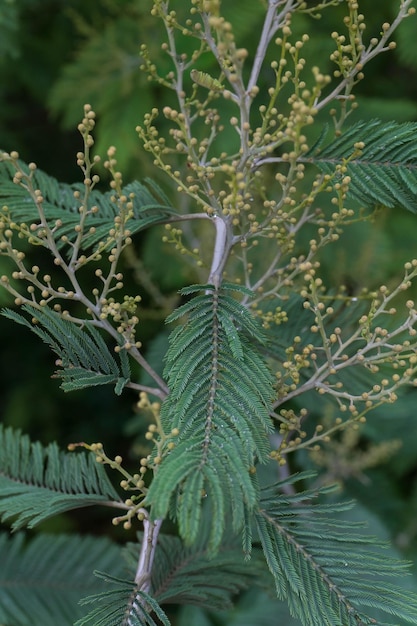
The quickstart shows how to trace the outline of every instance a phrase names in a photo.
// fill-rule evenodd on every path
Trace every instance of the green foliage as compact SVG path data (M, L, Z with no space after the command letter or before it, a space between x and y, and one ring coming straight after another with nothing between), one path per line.
M95 537L41 534L26 542L23 533L10 538L7 533L0 533L0 557L2 565L0 572L0 621L7 626L26 626L33 625L54 626L58 623L63 626L71 626L77 617L81 617L84 612L78 604L80 599L87 593L100 593L103 589L103 581L93 575L94 568L109 569L116 575L122 575L124 566L119 547L107 539Z
M233 599L241 590L265 581L265 569L259 553L254 553L249 561L244 560L241 548L234 537L225 537L218 552L213 556L208 542L209 518L205 518L205 533L200 532L198 540L192 547L185 546L178 537L165 535L161 536L156 557L156 565L152 579L153 594L160 604L188 604L212 609L224 610L233 606Z
M341 135L323 149L319 149L310 158L323 172L334 173L338 165L346 164L346 172L352 181L349 192L353 199L365 206L383 205L387 207L401 207L415 213L416 209L415 197L417 190L417 152L415 138L417 124L413 123L400 124L393 122L388 123L375 120L371 122L360 122L350 127ZM308 153L305 158L310 159Z
M155 517L166 517L172 498L176 500L175 509L181 535L187 542L194 542L198 533L202 503L206 496L213 513L211 544L213 548L218 548L226 525L226 517L231 511L234 531L240 530L247 515L257 503L257 487L251 472L256 460L266 462L269 450L268 434L271 430L269 403L273 395L272 376L251 343L251 339L262 343L262 330L245 308L227 294L230 290L241 291L237 286L224 284L220 291L210 285L189 287L181 291L185 296L206 288L206 294L197 296L177 309L167 320L172 322L187 313L187 322L172 332L166 359L166 373L170 393L162 408L161 420L167 434L177 428L179 434L176 446L163 461L149 490L147 502L151 503ZM206 331L208 326L211 330L210 335Z
M385 206L396 224L398 208L415 214L416 177L415 122L398 123L414 113L410 92L394 100L408 104L395 123L385 109L368 124L371 106L358 119L354 92L365 76L364 67L393 48L392 37L401 23L413 20L412 0L402 0L390 11L378 6L368 27L355 1L228 3L224 15L220 0L155 0L151 9L132 1L99 0L91 11L75 0L68 13L77 32L78 54L69 56L52 92L34 73L24 81L72 125L80 103L90 99L78 128L84 146L74 150L83 179L75 184L60 183L32 163L25 165L15 149L0 154L0 283L24 315L9 306L4 317L29 329L55 352L63 390L91 391L99 407L103 384L112 384L117 395L128 389L137 391L136 442L113 440L103 425L105 443L69 444L91 452L63 453L54 443L46 447L11 429L0 428L0 515L12 530L34 526L54 515L95 504L117 512L110 522L119 543L122 529L128 534L125 550L87 538L78 544L41 537L25 548L20 537L0 545L14 590L0 586L0 620L15 626L68 621L79 626L168 626L173 623L256 625L273 620L310 626L361 626L395 621L417 624L417 598L402 581L409 564L395 558L350 519L350 503L333 504L328 487L318 487L329 475L342 481L362 473L399 446L397 441L370 446L359 437L369 412L393 422L392 404L405 411L398 394L416 384L417 310L410 292L417 277L417 259L403 258L401 271L386 276L384 264L377 276L340 287L350 268L331 267L344 256L341 234L353 224L349 243L366 242L356 262L370 271L369 249L388 238L374 235L376 218ZM125 183L117 166L131 177L148 152L151 164L170 180L178 194L173 201L152 181ZM68 597L53 593L51 616L45 617L45 589L58 579L62 584L79 568L83 594L69 584ZM384 96L385 77L362 92L361 103ZM383 498L385 483L378 480L361 494ZM379 422L363 429L374 441L388 431ZM108 465L119 478L120 497L103 468ZM316 465L324 468L322 476L293 472ZM103 178L94 145L107 154ZM365 221L373 239L354 237ZM24 580L29 558L37 561L34 575ZM171 246L176 261L170 264L161 246ZM139 144L130 131L135 127L144 150L136 161ZM13 13L12 27L24 34L24 26ZM165 33L149 29L156 17ZM22 596L29 583L44 585ZM414 469L408 450L404 472ZM268 606L261 620L257 615L262 601ZM24 50L23 37L10 50ZM107 445L123 453L108 456ZM400 497L387 489L397 507ZM167 334L163 319L175 327ZM265 601L265 590L276 596ZM329 140L329 120L335 129Z
M78 327L52 310L46 309L39 309L26 305L23 310L33 316L31 323L24 317L11 310L2 311L4 316L28 328L41 338L59 357L61 369L55 374L64 380L61 386L64 391L71 391L93 386L115 383L115 394L120 395L124 387L130 380L130 370L128 357L123 350L119 352L120 358L120 364L116 361L99 332L91 323L86 322L83 328Z
M28 436L0 426L0 511L3 521L13 520L12 529L19 529L24 526L33 527L51 516L77 508L106 502L119 499L101 465L96 463L91 453L70 454L61 452L54 442L45 447L38 442L31 442Z
M74 227L80 222L79 206L73 194L77 193L84 197L85 189L81 183L69 184L61 183L38 169L31 174L33 187L42 190L44 201L43 205L46 219L52 222L60 222L55 232L57 245L60 249L73 242L77 237L77 232ZM176 215L168 199L156 183L148 180L144 184L134 181L123 188L120 192L131 200L132 207L125 225L133 235L152 225L166 221L167 217ZM114 220L120 213L120 207L113 192L102 193L94 189L87 195L86 214L81 249L86 251L100 242L105 246L109 237L109 232L114 226ZM32 223L39 219L39 214L35 203L28 193L28 189L13 182L15 171L6 160L0 163L0 197L2 204L12 208L11 218L20 222ZM31 173L26 164L21 163L22 170L27 176ZM92 207L97 207L98 211L91 211Z
M408 565L384 554L376 540L367 535L358 534L358 525L332 518L332 514L348 509L353 505L346 503L340 505L324 504L312 505L312 501L319 494L309 491L293 495L283 495L279 483L262 490L260 510L256 517L257 530L269 568L274 577L278 597L287 601L292 614L300 618L303 624L318 626L328 622L334 626L353 626L375 623L372 618L362 612L360 607L379 609L412 624L417 618L417 600L414 594L401 589L388 579L403 574ZM325 536L326 546L322 547Z
M170 626L169 620L152 596L138 589L136 585L128 581L97 572L95 574L114 586L114 589L85 598L81 602L82 606L93 604L99 604L89 614L76 622L74 626L158 626L150 612L154 612L162 626Z

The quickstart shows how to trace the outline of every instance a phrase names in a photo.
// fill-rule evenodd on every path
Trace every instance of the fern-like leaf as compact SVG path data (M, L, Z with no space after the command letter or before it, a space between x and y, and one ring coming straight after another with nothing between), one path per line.
M130 371L128 357L124 350L120 351L120 364L116 361L99 332L91 323L86 322L82 328L71 322L62 318L58 313L46 307L40 311L29 305L25 305L21 308L36 319L36 323L31 323L23 316L9 309L3 311L4 316L30 329L42 339L59 356L62 369L55 374L63 380L61 387L65 391L70 391L98 385L115 384L115 391L119 396L130 379Z
M188 314L186 324L173 329L166 358L166 375L171 393L162 408L161 416L166 433L178 428L179 436L175 448L166 455L152 483L146 501L153 505L153 515L164 518L174 501L181 536L190 544L194 543L199 530L202 500L205 495L212 512L212 530L209 544L214 551L219 546L226 523L226 513L231 509L233 531L239 531L247 514L255 507L258 497L256 481L252 473L255 460L266 462L270 450L268 436L271 429L269 404L273 396L273 378L262 359L252 346L251 340L262 341L262 330L245 307L241 306L229 293L237 287L225 285L219 292L213 286L187 287L186 294L204 289L204 294L195 297L169 317L168 321L176 320L180 315Z
M29 437L9 428L5 429L0 424L0 513L2 521L13 520L12 528L16 530L24 526L32 527L50 517L72 509L99 504L110 500L119 502L119 497L108 479L103 467L95 461L94 455L90 453L63 453L54 442L45 447L38 442L31 442Z
M79 204L74 197L74 192L79 192L84 197L84 187L82 183L68 184L62 183L38 169L32 174L34 188L41 190L44 199L43 208L48 223L52 224L58 221L62 225L55 231L57 247L61 248L66 245L63 235L71 242L78 236L74 227L80 222ZM125 186L122 191L123 195L129 198L132 204L132 214L125 224L132 235L150 226L164 221L176 214L167 198L159 186L150 179L146 179L145 184L135 181ZM88 200L87 213L80 249L87 250L99 242L106 242L110 231L114 229L115 219L120 213L120 206L114 198L114 192L103 193L92 189ZM13 182L14 169L9 162L0 160L0 204L5 206L15 222L23 222L28 224L39 221L38 210L29 193L25 188ZM20 162L21 168L29 174L29 169L24 163ZM91 212L91 207L98 207L98 212Z
M26 543L23 534L19 533L12 537L3 532L0 536L0 623L15 626L72 626L75 620L85 614L78 603L87 593L98 594L104 591L103 581L92 574L96 567L112 571L114 575L122 575L124 566L120 547L105 538L58 535L38 535Z
M417 144L415 139L417 131L417 123L406 122L402 124L375 120L371 122L359 122L349 128L340 136L320 151L306 155L307 160L314 163L325 173L333 174L338 166L347 165L343 176L351 176L348 195L368 207L382 205L389 207L402 207L414 213L417 213ZM364 146L358 155L353 157L357 142L363 142Z
M96 605L90 613L76 622L75 626L160 626L171 626L167 616L153 597L137 588L135 584L125 580L98 572L95 572L98 577L113 585L113 589L85 598L80 602L81 606L92 604ZM158 623L153 618L153 614L158 618Z
M414 625L417 619L417 594L409 592L393 584L392 577L405 574L408 564L385 555L382 548L387 547L371 537L358 533L358 525L329 516L352 507L350 503L334 504L310 504L319 495L311 491L290 495L281 493L282 483L263 489L259 511L256 515L257 530L268 566L274 578L278 597L287 601L292 615L297 616L305 626L360 626L376 623L372 617L363 612L363 608L377 609Z
M218 553L212 556L208 547L209 527L212 518L205 518L202 531L193 546L187 547L178 537L160 534L152 577L152 594L160 604L191 604L213 609L223 610L232 607L232 599L236 594L261 580L265 580L266 567L258 552L253 553L250 562L244 559L241 547L234 536L224 537ZM128 547L133 559L137 554L137 544Z

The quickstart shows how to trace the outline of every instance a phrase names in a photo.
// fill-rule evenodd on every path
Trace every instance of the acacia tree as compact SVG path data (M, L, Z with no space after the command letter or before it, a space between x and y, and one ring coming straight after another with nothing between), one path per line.
M93 154L95 113L87 104L79 128L84 148L76 156L84 181L72 185L59 183L13 152L1 154L1 212L0 251L14 266L0 283L14 297L16 309L4 311L5 316L35 332L58 356L57 365L64 392L112 383L116 395L129 388L139 393L138 409L153 419L144 438L151 446L132 472L120 456L109 458L102 443L71 443L66 453L53 444L45 447L10 429L0 430L0 511L13 530L33 526L54 514L96 504L118 510L112 522L129 530L137 523L137 541L123 547L102 539L39 535L25 547L22 536L3 535L0 618L5 624L149 625L171 623L160 605L177 603L224 609L238 591L258 584L271 588L301 623L334 626L380 623L380 611L406 623L417 623L417 597L388 579L406 567L342 517L351 504L322 501L327 489L305 488L310 474L291 474L287 458L298 450L315 450L337 433L364 422L372 408L395 403L399 389L413 383L417 369L415 302L403 297L417 274L417 260L408 261L397 284L352 294L339 286L323 284L319 258L326 245L337 246L342 229L361 220L371 219L380 205L415 211L416 173L415 124L346 123L355 103L353 92L369 60L395 47L390 38L400 23L414 13L411 0L400 0L395 21L383 24L379 36L366 40L365 21L356 0L346 0L342 32L331 32L333 73L308 64L308 32L295 36L299 16L315 17L341 3L337 0L309 3L296 0L269 0L253 57L234 40L233 24L222 15L219 0L193 0L189 3L156 0L151 12L165 27L163 48L171 67L161 74L144 44L141 49L142 69L168 93L165 107L152 109L136 130L154 164L175 183L178 196L174 206L154 182L124 184L113 147L103 165L111 179L109 192L98 191L100 158ZM162 361L142 348L140 332L141 295L126 293L121 265L136 233L165 224L163 243L172 243L185 263L191 263L198 281L181 289L182 302L166 320L172 326ZM314 421L316 399L325 396L334 406L332 421ZM120 474L120 490L110 483L105 466ZM30 249L41 249L39 265L31 263ZM267 91L259 87L261 73L270 80ZM40 580L49 589L47 596L32 583ZM131 364L140 366L142 374L132 373Z

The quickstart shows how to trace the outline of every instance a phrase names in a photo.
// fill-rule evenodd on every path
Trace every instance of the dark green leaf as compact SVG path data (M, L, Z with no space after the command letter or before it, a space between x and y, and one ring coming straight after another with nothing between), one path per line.
M8 309L3 310L4 316L30 329L42 339L59 356L62 369L55 374L63 379L62 388L66 391L77 390L98 385L115 384L115 391L119 396L130 379L130 369L127 355L121 351L120 358L120 364L116 361L99 332L91 323L85 322L82 328L46 307L40 310L25 304L22 309L36 319L37 324L33 324L20 314Z
M29 542L25 542L23 534L18 534L12 537L3 532L0 536L0 623L15 626L72 626L76 618L83 616L83 611L77 602L87 593L99 593L103 591L103 582L92 574L95 567L110 569L116 575L121 574L124 568L120 547L104 538L59 535L38 535Z
M75 626L159 626L152 616L153 612L163 626L171 626L168 618L153 597L137 588L135 583L97 572L97 576L113 586L113 588L102 593L87 597L81 601L81 605L96 605L87 616L77 621Z
M334 175L338 166L345 165L346 169L342 175L351 177L348 196L368 207L383 205L389 207L402 207L414 213L417 212L416 196L417 188L417 145L415 139L417 131L417 124L409 122L401 124L374 120L370 122L360 122L352 126L323 149L306 155L306 159L316 165L327 174ZM356 142L364 142L364 147L359 154L355 154L355 146ZM336 174L334 181L339 182L340 175Z
M36 170L32 175L34 187L40 189L44 198L43 207L46 219L52 224L59 219L61 226L54 231L58 248L62 248L67 244L62 239L63 235L72 243L78 235L74 228L80 221L79 211L81 200L75 200L74 192L78 192L83 199L85 190L82 183L68 184L60 183L40 170ZM122 191L123 196L129 197L133 207L132 215L126 222L125 228L134 234L152 225L162 223L176 214L165 195L157 184L147 178L145 184L135 181L125 186ZM114 196L114 192L102 193L93 189L88 198L86 215L80 249L87 250L101 242L106 247L113 245L109 232L114 228L114 220L121 214L121 208ZM0 202L15 222L30 224L39 222L38 210L26 188L12 182L14 171L9 162L0 160ZM28 172L28 168L24 163L20 163L21 167ZM90 212L93 206L98 208L98 212ZM110 236L110 244L105 244Z
M119 496L112 486L102 465L96 462L93 453L63 453L54 443L44 447L38 442L31 442L27 436L9 428L5 429L0 424L0 514L3 521L14 520L12 526L14 530L26 525L31 527L52 516L73 509L98 504L112 500L119 501Z
M153 595L159 603L193 604L210 608L224 609L232 606L232 597L240 591L254 584L265 576L265 569L261 564L259 552L253 554L250 561L245 560L239 542L234 538L226 535L218 553L212 558L208 546L211 517L204 516L197 542L191 547L185 546L179 538L167 535L160 535L155 560L155 565L152 576L152 587ZM130 552L137 552L137 545L130 545Z
M186 293L204 291L172 314L168 320L175 320L182 314L188 316L187 321L172 332L166 359L166 372L170 393L162 408L161 416L166 433L178 428L179 434L175 448L165 456L151 485L147 498L156 517L167 516L172 499L176 498L176 515L181 535L189 545L198 537L202 502L205 498L212 511L212 529L209 546L214 552L220 544L226 523L226 517L231 508L234 531L243 529L246 513L256 505L258 495L255 478L251 474L255 460L266 462L270 450L268 437L271 427L269 404L273 395L273 377L253 346L252 339L262 340L262 329L246 308L228 294L230 290L243 291L230 285L218 292L211 285L189 287Z
M300 494L289 495L281 493L282 483L263 489L259 510L256 516L257 530L268 566L274 578L278 597L287 601L291 611L305 626L322 626L327 623L336 626L360 626L373 623L372 610L377 609L411 624L417 623L417 594L403 589L393 583L393 577L407 574L407 564L384 553L383 548L387 546L373 538L359 532L359 524L338 519L334 514L352 507L350 503L332 504L311 504L320 492L307 491ZM365 614L364 609L371 609L371 615Z

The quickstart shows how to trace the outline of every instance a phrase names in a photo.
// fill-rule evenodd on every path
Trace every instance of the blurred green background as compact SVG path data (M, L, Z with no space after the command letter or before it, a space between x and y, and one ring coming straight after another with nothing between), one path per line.
M169 60L161 55L162 31L159 22L150 16L151 0L0 0L0 149L18 151L24 161L35 161L40 168L66 183L81 180L74 155L82 146L76 127L82 115L83 104L89 102L97 114L95 151L103 155L110 144L117 147L118 163L126 182L151 176L157 180L175 203L176 197L169 185L152 166L152 159L142 149L134 128L152 107L171 103L171 97L139 71L141 42L147 44L154 59L167 71ZM132 447L147 425L135 415L136 395L129 393L118 399L109 388L64 395L53 375L54 357L36 337L0 317L0 420L46 443L55 439L63 446L72 441L103 441L109 454L123 454L133 459L140 446ZM342 444L346 459L342 470L333 466L341 451L329 446L323 475L340 481L347 495L357 498L361 504L359 516L368 520L373 533L390 536L398 550L413 561L417 573L417 438L416 391L404 393L396 406L377 410L359 436ZM388 284L401 272L404 261L417 256L417 216L393 209L382 211L376 223L354 226L346 232L337 248L328 248L323 256L323 271L333 284L369 285ZM141 339L157 360L167 340L163 320L175 301L176 290L186 282L200 279L193 269L160 243L160 230L135 239L134 249L124 260L129 292L138 291L143 298ZM406 20L396 34L397 51L379 56L366 69L366 78L356 89L359 106L349 119L349 123L362 118L417 122L417 17ZM333 46L328 33L339 29L346 7L345 2L324 12L321 21L302 16L294 30L310 34L308 54L324 71L332 71L328 58ZM263 3L252 0L223 0L224 13L234 25L238 46L253 52L256 42L254 34L262 24ZM261 624L258 617L251 618L249 614L259 602L267 625L277 616L275 603L270 609L267 599L258 596L244 599L233 614L211 620L197 609L184 609L177 624ZM400 0L362 0L360 10L365 13L368 37L379 34L383 22L392 20ZM107 532L107 520L89 510L50 522L47 529ZM359 456L387 440L402 440L400 449L393 446L374 468L359 467ZM294 461L294 468L311 466L312 458L300 454ZM5 292L0 291L0 306L14 306ZM261 75L261 87L267 85L269 74ZM0 257L0 275L5 271L6 261ZM293 624L287 616L281 624ZM159 129L163 135L164 120Z

